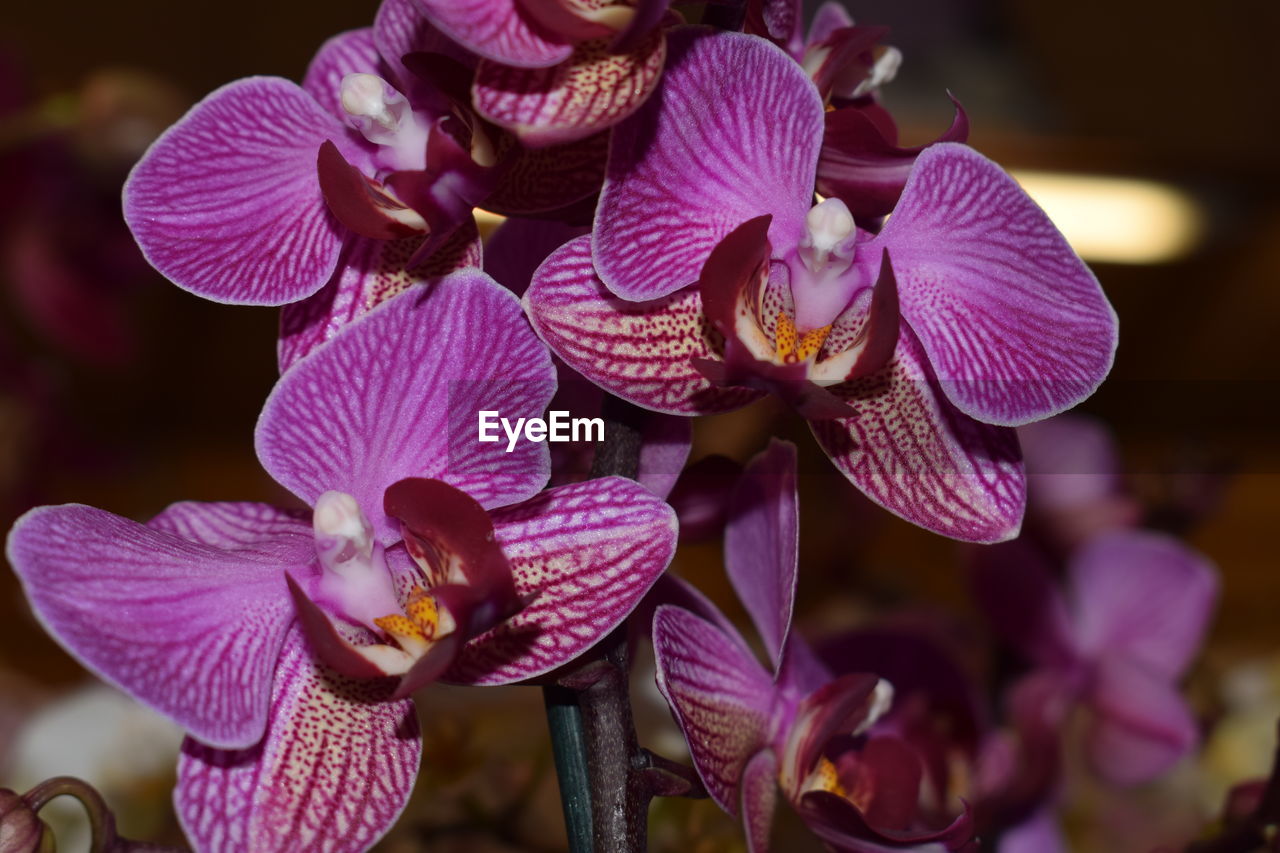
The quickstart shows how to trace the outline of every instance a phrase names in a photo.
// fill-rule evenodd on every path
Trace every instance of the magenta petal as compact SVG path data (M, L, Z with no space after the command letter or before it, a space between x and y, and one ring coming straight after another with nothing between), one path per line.
M240 535L202 531L187 539L86 506L68 505L35 509L19 519L9 537L7 553L40 622L88 669L169 717L205 742L232 748L252 744L263 734L275 660L293 614L284 583L285 568L306 566L315 559L314 545L293 534L278 535L278 518L268 519L262 536L230 551L200 541ZM242 518L254 516L256 505L248 505Z
M305 297L322 287L334 269L345 232L327 211L316 175L316 152L327 138L346 144L346 129L297 84L279 78L259 77L236 81L210 94L156 141L130 175L124 194L124 216L147 259L176 285L215 302L279 306Z
M813 769L830 739L837 734L856 730L867 720L875 705L879 677L866 673L852 673L839 676L808 695L796 706L794 720L786 737L786 753L783 758L780 777L784 789L795 794Z
M1137 530L1109 533L1091 540L1074 555L1070 567L1070 598L1076 618L1076 640L1085 655L1118 655L1168 679L1180 677L1199 649L1218 596L1217 571L1206 559L1177 540L1160 534Z
M260 461L276 480L310 504L326 490L342 490L355 497L385 544L399 540L399 526L382 511L384 488L405 477L437 478L463 490L487 508L517 502L535 493L548 481L550 464L546 444L520 440L509 454L505 442L478 443L479 411L496 411L508 419L540 417L555 389L555 374L549 355L527 326L514 296L476 269L453 274L431 289L418 286L395 297L352 324L289 370L280 380L266 402L254 436Z
M513 133L527 147L542 147L579 140L617 124L638 109L657 87L666 55L666 39L662 30L654 30L629 53L611 53L606 39L597 39L577 44L570 59L549 68L520 68L499 62L482 61L478 67L473 92L474 107L481 116Z
M689 28L669 34L667 68L659 91L613 133L608 168L593 235L593 251L600 277L611 292L631 301L662 297L694 282L710 252L722 238L746 220L769 213L774 217L768 234L774 246L793 246L804 232L804 217L811 203L817 155L822 140L823 106L817 91L796 62L766 41L740 34Z
M1095 679L1089 698L1095 716L1088 735L1087 748L1090 761L1101 776L1117 784L1135 784L1151 780L1170 769L1174 763L1191 751L1198 740L1198 729L1194 717L1174 686L1158 674L1119 658L1103 660L1095 671Z
M747 763L742 775L741 790L741 815L749 853L767 853L777 797L777 758L771 749L764 749L754 755Z
M285 306L282 310L277 355L281 372L334 336L343 328L378 305L418 283L431 283L461 269L479 266L482 249L474 221L468 221L458 228L437 251L422 263L411 264L411 260L424 241L421 236L395 240L378 240L352 235L344 247L337 272L321 291L302 301Z
M408 88L412 89L414 75L407 73L401 59L409 53L440 53L466 65L474 65L476 58L432 26L417 0L383 0L379 5L374 21L373 38L377 50L385 62Z
M890 248L897 277L903 315L921 341L946 396L963 412L986 423L1017 425L1056 414L1090 396L1110 370L1117 341L1117 318L1093 275L1039 207L996 164L964 145L940 142L919 154L901 199L880 235L869 246Z
M613 394L648 409L679 415L708 414L736 409L762 395L751 389L717 387L692 366L690 359L714 357L698 292L691 288L648 303L631 303L611 295L595 275L590 250L590 238L584 236L561 247L538 269L523 302L536 331L558 356L588 379Z
M327 40L312 60L303 79L302 88L336 119L345 124L346 114L341 105L341 80L348 74L361 73L382 76L383 72L381 60L374 43L374 33L372 28L362 28L342 33ZM359 136L352 131L352 137Z
M995 542L1012 538L1019 530L1025 502L1025 479L1013 430L981 424L956 410L935 388L919 344L909 328L902 328L895 359L879 374L831 388L858 413L855 417L809 422L819 443L846 477L873 501L911 522L941 534L968 541Z
M309 512L279 508L266 504L243 502L199 502L189 501L172 504L148 522L147 527L176 535L186 540L226 550L258 555L277 560L283 565L301 565L309 563L314 555L314 535Z
M367 850L392 827L408 800L420 761L421 741L411 700L386 701L393 681L352 681L315 664L299 631L290 631L279 660L267 734L255 747L239 751L214 750L188 737L179 760L175 807L187 836L199 851L287 850L330 853Z
M776 671L781 662L791 622L797 576L798 532L796 450L793 444L773 439L767 449L749 463L731 496L725 539L726 570L736 593L745 606L762 638L769 658Z
M519 0L417 0L430 21L444 33L480 56L508 65L522 67L542 67L556 64L567 58L573 50L569 44L552 41L522 13Z
M808 44L816 44L824 41L830 37L836 30L853 26L854 22L842 3L837 0L829 0L821 5L814 14L806 40Z
M668 416L654 413L647 418L641 430L641 444L636 479L652 493L665 499L669 496L684 468L692 447L692 421L687 418Z
M503 684L535 677L570 661L599 641L632 611L668 565L676 547L677 525L672 509L638 484L620 477L608 477L550 489L523 503L492 512L497 539L511 564L518 595L529 602L506 622L466 644L446 677L452 681L479 684Z
M737 815L741 798L740 785L747 760L766 745L772 712L773 686L769 675L742 645L696 615L666 604L656 611L652 628L659 689L667 700L685 736L697 770L710 796L730 814Z

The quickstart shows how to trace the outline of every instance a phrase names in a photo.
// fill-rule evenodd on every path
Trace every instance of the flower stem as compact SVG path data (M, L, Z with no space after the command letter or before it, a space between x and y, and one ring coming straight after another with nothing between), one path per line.
M638 745L630 705L627 629L626 622L600 644L601 657L588 661L560 680L560 685L543 689L571 853L642 853L646 848L648 803L652 793L643 772L650 762ZM594 478L615 475L635 478L638 473L642 423L647 413L611 396L606 396L602 413L605 421L604 440L598 445L591 472Z

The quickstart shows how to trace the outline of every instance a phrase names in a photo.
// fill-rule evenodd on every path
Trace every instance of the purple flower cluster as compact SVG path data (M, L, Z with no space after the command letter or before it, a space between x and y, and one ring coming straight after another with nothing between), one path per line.
M186 728L175 799L184 830L199 850L363 850L387 833L406 804L421 757L412 693L435 680L489 686L541 678L576 659L629 617L670 564L680 528L666 498L689 452L688 417L727 411L773 393L803 417L836 469L877 504L927 530L974 543L1002 542L1019 534L1027 483L1014 427L1052 416L1089 397L1110 370L1117 321L1096 280L1045 215L1001 168L968 146L965 113L933 145L905 148L877 95L902 60L880 27L856 25L838 4L826 4L805 32L798 1L753 0L707 8L732 27L692 26L664 0L384 0L371 27L335 36L320 49L301 83L254 76L211 93L156 142L130 175L124 214L147 259L176 285L215 302L282 307L278 379L254 433L260 463L300 504L177 503L144 524L80 505L35 508L14 525L7 552L40 622L85 666ZM763 640L764 666L735 627L693 587L670 577L648 598L659 685L686 737L699 778L719 806L742 818L751 850L765 850L779 792L832 850L970 849L990 798L955 801L945 768L957 751L976 764L991 735L968 682L939 652L919 667L900 662L919 639L850 637L828 648L808 645L791 627L800 531L794 446L773 442L710 517L725 518L727 574ZM1098 717L1090 751L1106 774L1127 782L1162 771L1195 737L1174 685L1197 647L1214 589L1209 568L1167 542L1132 532L1083 547L1071 560L1066 594L1012 549L988 571L997 627L1030 657L1030 738L1062 721L1039 712L1082 703ZM477 416L539 417L559 394L598 412L604 391L650 412L636 478L581 479L582 455L477 441ZM473 214L477 208L509 218L484 247ZM940 714L953 720L949 741L928 737L922 721ZM1026 802L1047 803L1048 783Z

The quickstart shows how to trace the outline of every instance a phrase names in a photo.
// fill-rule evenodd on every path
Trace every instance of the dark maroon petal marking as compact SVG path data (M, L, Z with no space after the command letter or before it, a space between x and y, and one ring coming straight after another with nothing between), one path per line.
M320 187L329 210L343 225L357 234L374 239L387 240L411 236L422 232L394 217L393 212L409 209L375 187L365 175L347 161L331 141L324 141L319 150L317 160Z

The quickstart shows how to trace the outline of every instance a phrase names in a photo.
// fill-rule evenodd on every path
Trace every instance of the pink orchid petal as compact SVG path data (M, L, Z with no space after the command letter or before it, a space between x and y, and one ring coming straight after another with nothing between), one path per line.
M629 53L611 53L608 38L593 39L576 45L570 59L549 68L521 68L490 61L482 61L477 70L473 96L476 110L490 121L513 132L527 147L541 147L578 140L617 124L637 110L657 87L666 57L666 36L660 29L655 29Z
M692 366L689 359L714 357L698 292L691 288L648 303L631 303L611 295L595 275L588 236L570 242L551 255L537 271L523 302L538 335L575 370L607 391L643 407L671 414L706 414L734 410L761 396L761 392L742 388L723 388L715 385Z
M752 756L744 768L741 783L741 815L749 853L768 853L770 836L777 797L777 759L772 750L764 749Z
M879 374L831 388L859 414L851 418L809 422L816 438L843 474L870 499L914 524L954 538L978 542L997 542L1017 536L1025 502L1025 481L1013 430L981 424L956 410L935 388L921 347L909 328L902 328L895 359Z
M417 773L421 752L421 740L411 700L386 701L392 682L350 680L322 668L312 658L300 630L290 631L280 655L267 734L258 745L239 751L216 750L188 737L179 760L175 807L187 836L201 852L264 850L304 853L343 853L367 850L392 827L407 803Z
M692 421L688 418L669 416L654 413L647 418L641 430L641 443L636 480L654 494L664 499L668 497L682 473L692 448Z
M796 448L792 444L774 439L766 449L748 464L730 498L729 516L725 536L725 560L727 573L737 595L744 605L763 640L768 656L776 672L781 663L791 623L798 566L798 530Z
M802 234L814 184L815 165L822 136L823 106L816 90L797 63L766 41L740 34L691 28L669 33L667 67L659 92L614 131L606 180L593 233L593 249L599 275L611 292L631 301L661 297L695 282L708 255L720 240L745 221L767 213L774 216L768 235L774 246L793 246Z
M431 283L460 270L481 265L482 249L478 232L473 219L459 227L437 251L420 263L410 264L423 240L421 236L389 241L353 236L346 244L335 275L321 291L306 299L283 307L277 352L279 368L282 373L299 360L333 337L344 327L376 306L418 283Z
M186 522L191 538L147 526L83 505L36 508L20 518L10 535L6 552L43 627L89 670L170 718L202 740L228 748L253 744L264 731L274 663L293 613L284 584L285 569L308 566L315 558L314 544L296 530L305 523L262 511L260 505L246 505L241 511L218 503L205 519ZM177 515L198 515L197 506L185 505L158 526L183 526ZM254 519L261 519L261 533L254 535Z
M320 289L334 269L345 233L325 207L316 175L316 151L328 138L349 147L346 129L307 93L291 81L260 76L233 82L209 95L153 144L129 176L124 193L124 216L148 261L178 286L215 302L277 306L303 298Z
M676 547L677 523L670 508L639 484L621 477L609 477L548 489L527 502L492 512L496 536L512 566L518 596L528 601L522 610L499 626L466 644L446 677L452 681L475 684L503 684L536 677L570 661L598 642L633 610L668 565Z
M475 65L476 57L443 34L431 24L418 0L382 0L375 16L373 28L373 41L382 59L392 70L395 77L409 89L414 88L416 77L405 68L401 58L412 53L440 53L468 66Z
M1019 427L1018 434L1028 472L1030 505L1051 511L1083 508L1116 497L1123 489L1121 461L1114 437L1105 423L1087 416L1071 413Z
M808 44L815 44L824 41L830 37L836 30L853 26L854 22L842 3L837 0L827 0L814 14L806 40Z
M1190 753L1199 740L1198 726L1185 701L1174 686L1159 674L1119 657L1103 659L1095 671L1095 681L1090 692L1089 701L1095 716L1087 737L1087 752L1093 766L1102 777L1116 784L1128 785L1146 782L1166 772L1180 759Z
M354 496L385 544L399 540L399 526L382 511L383 492L390 484L407 477L437 477L463 490L488 508L522 500L539 491L550 474L546 444L521 440L510 454L504 442L478 443L479 411L492 409L511 419L541 416L556 387L550 356L527 326L514 296L476 269L452 274L430 288L414 286L360 318L285 373L266 402L254 437L260 461L276 480L310 504L324 491L341 490Z
M347 114L341 104L341 86L343 78L350 74L359 73L384 76L383 64L374 43L374 32L372 28L362 28L342 33L327 40L322 46L310 63L302 82L302 88L336 119L345 125ZM350 134L354 139L359 137L353 130ZM361 140L362 144L372 145Z
M870 247L891 249L903 315L918 337L948 399L965 414L989 424L1016 425L1047 417L1074 405L1093 393L1111 368L1117 339L1117 318L1094 276L1040 209L1000 167L968 147L952 142L928 146L918 157L895 211Z
M480 56L503 64L520 67L545 67L564 61L572 52L572 45L552 40L522 12L520 0L417 0L430 21L445 34Z
M186 501L172 504L146 523L148 527L175 535L186 540L230 551L258 554L266 558L286 557L286 563L296 555L308 564L314 555L315 541L309 512L303 510L283 509L266 504L245 502L204 502Z
M1177 539L1152 532L1132 530L1108 533L1091 540L1074 555L1069 568L1071 605L1075 616L1077 642L1085 655L1119 655L1169 680L1180 677L1200 648L1218 597L1218 573L1211 563Z
M772 712L773 688L770 676L740 642L731 638L708 622L678 607L665 605L657 609L652 623L658 687L668 702L687 741L696 769L711 798L732 815L738 814L742 776L748 759L766 745Z

